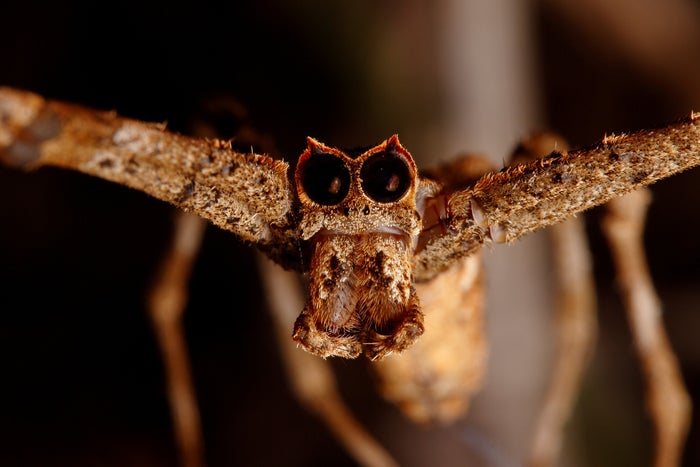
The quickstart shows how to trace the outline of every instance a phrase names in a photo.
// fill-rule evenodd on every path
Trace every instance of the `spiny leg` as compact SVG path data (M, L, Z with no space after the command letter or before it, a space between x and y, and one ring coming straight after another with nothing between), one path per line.
M700 112L691 112L690 116L668 125L627 134L606 136L600 143L575 150L554 153L542 159L486 175L470 189L460 190L448 196L447 205L450 216L445 234L429 240L415 258L414 278L417 282L429 279L461 257L465 256L491 241L498 243L511 242L532 231L555 224L583 211L661 179L691 168L700 165Z
M148 303L148 308L165 367L166 383L176 442L183 467L204 467L203 444L201 422L192 379L182 318L188 299L187 286L194 261L202 241L206 222L193 214L178 212L175 219L174 234L170 249L163 260L159 274L150 292Z
M647 406L653 420L656 440L654 466L659 467L670 467L680 465L682 453L690 422L691 402L684 384L675 355L672 350L663 326L660 302L654 289L647 265L643 244L643 227L650 196L648 190L642 189L612 201L606 206L607 210L602 222L603 231L610 246L617 272L617 278L632 331L635 347L642 365L647 387Z
M286 271L266 258L262 254L258 254L258 263L265 292L275 325L281 354L293 392L297 398L306 409L315 414L325 423L356 461L363 466L380 467L398 466L397 462L389 454L366 430L355 418L340 396L329 363L296 347L290 336L290 330L298 313L304 304L296 274Z
M596 339L595 292L590 254L587 242L583 217L566 220L549 228L553 262L553 274L556 292L556 357L542 409L536 422L528 465L540 467L556 465L563 441L565 425L569 419L578 395L582 379L593 351ZM548 133L539 133L532 136L520 144L514 155L514 163L528 162L545 156L554 150L567 150L567 144L562 137Z

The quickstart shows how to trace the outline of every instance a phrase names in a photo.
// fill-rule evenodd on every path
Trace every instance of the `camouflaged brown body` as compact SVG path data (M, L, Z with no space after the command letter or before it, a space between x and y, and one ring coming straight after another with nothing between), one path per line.
M353 359L363 352L373 360L388 353L401 351L423 331L419 302L413 289L410 272L412 253L405 240L394 235L378 233L359 235L322 235L313 242L309 279L309 300L295 326L294 338L315 353L323 357L335 355Z
M486 367L487 341L484 325L484 293L481 255L477 253L462 260L431 280L415 285L423 309L425 332L414 344L399 355L390 356L371 365L378 377L380 390L386 399L397 404L403 413L415 421L423 423L449 423L463 415L468 409L471 397L481 386Z
M418 299L412 287L412 266L413 246L421 229L421 218L416 201L419 182L415 165L411 157L394 137L354 158L339 150L310 139L307 151L301 156L296 172L297 190L300 202L299 229L303 238L310 241L311 263L309 269L310 296L305 308L295 324L293 338L307 350L322 357L335 356L353 358L363 353L371 359L379 359L391 353L404 351L423 331L422 316ZM394 202L378 202L366 194L361 185L361 167L366 159L388 148L401 152L409 169L411 181L405 194ZM350 173L350 184L347 195L339 203L332 205L320 204L311 199L302 182L305 161L311 158L313 152L320 154L331 154L344 162Z
M511 241L537 228L544 227L635 189L700 164L700 114L692 113L690 117L667 126L616 137L606 137L600 144L563 154L554 154L541 160L484 176L474 187L438 194L439 185L413 181L411 195L393 204L372 203L360 196L350 196L342 206L304 212L296 211L303 196L295 197L287 176L287 165L265 156L235 152L224 142L184 137L165 131L162 125L143 123L77 106L48 101L34 94L0 87L0 162L30 169L46 165L74 169L135 188L187 210L191 210L254 245L285 266L300 270L310 263L300 256L304 246L322 231L355 235L383 233L408 235L407 249L417 245L410 268L401 267L400 278L408 271L416 282L428 281L487 243ZM434 220L423 228L420 212L430 213ZM409 291L408 316L416 309ZM352 268L364 264L354 258L345 265ZM400 344L394 342L396 351L403 350L411 338ZM377 245L366 257L376 259Z
M411 186L411 195L393 204L373 203L358 191L339 205L304 212L303 193L296 198L287 177L288 165L265 156L235 152L225 142L189 138L167 132L162 125L147 124L77 106L48 101L34 94L0 87L0 163L32 169L48 164L77 170L138 189L187 210L191 210L258 247L283 265L301 270L310 264L311 298L295 325L295 338L318 355L354 357L362 353L373 359L402 351L402 356L388 358L376 366L386 397L397 402L408 415L419 421L450 421L466 409L470 395L479 387L485 366L485 336L483 330L483 293L479 259L473 255L484 243L511 241L537 228L542 228L637 188L700 164L700 113L661 128L605 138L600 144L486 175L473 185L441 187L440 183L416 179ZM455 176L454 166L434 176L444 184L463 180L463 172ZM312 261L307 261L300 252L312 250ZM425 318L419 307L418 296L424 301Z

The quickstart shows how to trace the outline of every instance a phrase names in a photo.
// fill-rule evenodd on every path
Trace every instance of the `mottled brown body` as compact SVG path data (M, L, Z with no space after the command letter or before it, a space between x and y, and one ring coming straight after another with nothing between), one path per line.
M0 87L0 163L27 169L55 166L76 170L137 189L199 215L257 247L283 266L310 274L310 299L296 323L294 337L304 348L318 355L358 356L361 352L374 360L403 350L403 354L377 365L385 394L416 420L449 420L459 415L481 380L485 353L480 272L474 254L487 242L510 242L527 233L561 221L584 210L700 164L700 113L692 112L688 117L670 124L625 135L606 137L595 146L559 153L481 177L478 182L452 188L450 180L460 181L453 168L433 175L447 186L417 178L414 162L395 137L355 157L311 140L296 170L296 195L285 164L263 155L240 153L224 141L190 138L168 132L163 125L140 122L70 104L48 100L27 92ZM681 389L675 389L675 402L665 381L680 380L679 371L654 373L655 369L673 369L667 350L649 345L649 337L665 346L654 318L645 318L634 324L653 393L665 396L649 400L658 424L659 460L658 465L675 465L687 428L688 406ZM294 378L305 386L304 397L341 436L362 442L362 433L338 410L337 393L326 377L308 377L312 365L302 365L305 375ZM426 333L417 341L424 323L417 297L424 302ZM656 326L655 334L649 334L649 326ZM673 422L664 415L680 416ZM298 252L311 251L309 259ZM621 244L632 244L628 237Z
M373 364L383 396L397 405L410 418L421 423L449 423L464 415L469 406L471 396L480 388L486 367L487 341L484 329L484 293L481 256L478 252L460 262L430 281L415 285L425 317L425 334L400 355L393 355Z
M358 235L320 234L314 238L309 276L310 288L310 299L295 326L295 338L322 356L332 355L353 358L364 352L369 358L374 359L387 353L402 351L423 332L423 318L416 293L411 284L411 261L412 253L406 236L382 233Z
M330 230L345 223L336 208L318 210L312 214L298 190L301 206L298 213L287 175L287 164L262 155L241 154L222 141L189 138L168 132L163 126L123 118L112 112L101 112L75 105L49 100L28 92L0 86L0 163L29 169L54 166L76 170L131 187L198 214L261 249L274 260L292 269L303 270L306 265L299 262L298 247L327 225ZM492 240L510 242L536 229L545 227L637 188L700 165L700 113L691 111L690 116L664 126L605 138L599 144L563 153L554 153L543 159L485 176L471 188L457 190L444 196L444 211L449 215L440 234L432 235L415 254L413 272L415 282L427 281ZM364 212L365 205L371 209L364 219L371 222L358 222L359 216L344 221L355 231L360 227L395 220L394 207L355 203L346 207ZM416 187L416 206L439 193L440 188L421 179ZM343 152L314 143L338 155ZM295 225L294 220L302 216L302 226Z
M301 207L300 233L302 238L310 243L310 262L309 271L310 295L306 306L295 324L293 338L307 350L322 357L335 356L353 358L363 353L371 359L380 359L391 353L403 351L423 333L423 318L417 296L412 284L413 252L422 226L420 208L423 198L437 190L437 185L428 183L421 186L413 160L395 136L355 157L310 139L308 148L300 158L295 175Z

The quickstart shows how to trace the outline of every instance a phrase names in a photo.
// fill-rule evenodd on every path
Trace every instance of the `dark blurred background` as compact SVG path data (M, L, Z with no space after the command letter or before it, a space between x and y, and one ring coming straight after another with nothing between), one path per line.
M591 143L607 133L663 123L700 108L700 6L690 0L597 2L593 0L491 1L263 1L154 3L128 0L119 2L11 2L0 7L0 83L143 120L166 122L172 130L185 132L204 99L235 97L248 109L249 123L275 141L280 156L292 162L303 149L308 135L337 146L372 145L397 132L422 166L448 159L463 149L489 153L500 166L518 139L533 129L548 128L561 132L575 145ZM169 238L172 208L139 193L79 174L52 169L27 174L0 168L0 465L176 465L159 356L144 308L144 296ZM194 274L186 324L203 421L208 465L352 465L352 461L319 422L301 409L288 393L251 251L227 233L210 227ZM404 465L521 465L525 455L553 353L546 234L486 252L491 294L488 331L493 343L488 379L467 420L452 428L416 428L375 395L363 361L334 362L344 396L366 426ZM599 291L600 341L568 434L562 466L650 465L652 431L644 406L640 374L595 211L587 215ZM700 174L697 170L654 185L646 239L652 272L664 303L665 317L686 381L696 401L700 392L700 245L697 241L700 219ZM700 435L695 415L684 464L700 465Z

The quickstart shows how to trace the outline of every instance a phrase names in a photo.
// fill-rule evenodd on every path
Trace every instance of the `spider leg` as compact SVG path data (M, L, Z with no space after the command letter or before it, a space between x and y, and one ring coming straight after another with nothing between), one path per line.
M187 286L194 261L201 245L206 224L204 220L194 215L177 211L172 244L161 265L161 269L149 295L148 308L164 363L169 403L173 420L176 443L182 467L200 467L205 465L203 453L203 439L200 417L190 367L182 319L183 313L187 303Z
M610 246L617 272L617 277L634 339L634 344L642 366L647 387L647 407L653 420L656 440L654 466L661 467L679 465L690 422L691 402L683 381L676 357L670 345L663 326L661 305L653 285L646 262L643 244L643 226L650 195L647 189L636 191L610 202L602 222L602 228Z
M544 402L535 426L529 461L530 466L555 466L563 441L564 429L577 398L582 379L594 349L596 338L596 319L595 288L590 253L585 231L585 224L582 217L573 217L549 228L553 262L553 277L556 282L556 324L557 352ZM554 134L543 133L532 136L520 144L514 157L516 163L524 159L529 161L543 157L554 149L565 150L567 145L563 139Z
M700 113L691 112L690 116L662 127L643 130L628 134L607 136L598 144L570 151L554 153L542 159L485 175L473 187L450 194L447 209L451 216L446 235L429 239L422 250L416 254L414 277L419 282L429 279L459 259L480 248L486 242L511 242L528 233L564 220L580 212L625 194L636 188L650 184L700 164Z
M373 438L353 415L340 396L329 363L296 347L289 334L298 312L304 305L296 274L286 271L258 253L258 262L266 295L272 313L282 357L294 395L306 409L315 414L323 421L358 463L365 466L386 467L399 465L378 441Z
M232 149L230 141L188 137L166 131L163 124L151 124L120 117L113 112L105 112L45 99L35 94L0 86L0 163L31 170L44 166L55 166L79 171L142 191L156 198L197 214L262 250L281 264L298 269L296 230L292 216L293 196L287 174L288 165L267 156L244 153Z

